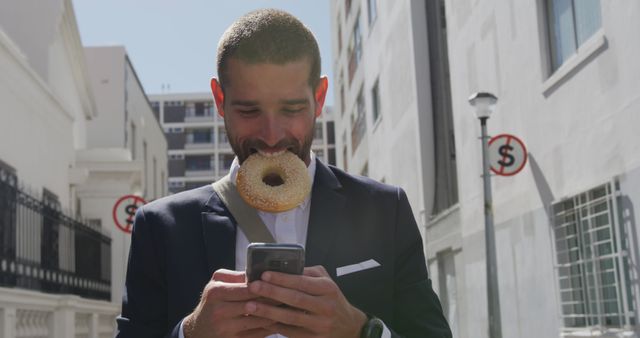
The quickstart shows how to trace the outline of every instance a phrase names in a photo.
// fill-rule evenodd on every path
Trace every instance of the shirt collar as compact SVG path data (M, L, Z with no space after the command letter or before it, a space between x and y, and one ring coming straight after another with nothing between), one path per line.
M310 150L310 163L307 167L307 172L310 178L311 182L311 186L313 186L316 168L316 156L314 152ZM229 173L231 181L235 186L238 171L240 167L239 161L237 155L233 161L229 170ZM296 207L299 208L304 209L308 207L310 200L311 194L309 194L300 205Z

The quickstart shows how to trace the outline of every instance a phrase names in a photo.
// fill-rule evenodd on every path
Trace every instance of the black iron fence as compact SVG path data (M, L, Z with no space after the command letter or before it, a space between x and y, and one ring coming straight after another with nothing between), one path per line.
M41 199L19 187L15 175L0 168L0 286L30 289L48 293L73 294L92 299L110 300L111 272L111 239L101 233L100 229L66 215L60 208L59 204L45 198Z

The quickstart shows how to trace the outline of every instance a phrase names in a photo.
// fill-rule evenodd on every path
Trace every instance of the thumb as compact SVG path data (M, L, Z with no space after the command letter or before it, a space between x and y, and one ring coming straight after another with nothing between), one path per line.
M215 281L219 281L229 283L245 283L245 271L236 271L224 269L218 269L213 273L212 280Z

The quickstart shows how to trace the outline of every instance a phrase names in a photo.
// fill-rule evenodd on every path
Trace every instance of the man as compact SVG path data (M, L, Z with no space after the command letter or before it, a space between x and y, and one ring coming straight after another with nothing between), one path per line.
M451 337L450 331L427 275L421 238L405 194L402 190L349 174L316 160L311 150L315 120L321 113L328 86L327 77L320 77L320 58L317 43L311 32L293 16L278 10L259 10L241 17L225 32L218 46L218 79L212 79L211 86L219 113L224 119L229 141L237 157L230 170L232 183L243 160L255 152L271 153L287 150L299 156L306 164L313 183L312 194L294 210L275 214L257 212L278 242L298 243L306 246L306 268L301 276L266 271L260 280L247 285L244 274L247 238L212 187L206 186L158 200L139 209L135 219L122 313L118 320L118 337L262 337L278 334L290 337L357 337L363 336ZM364 269L344 269L361 262L375 262Z

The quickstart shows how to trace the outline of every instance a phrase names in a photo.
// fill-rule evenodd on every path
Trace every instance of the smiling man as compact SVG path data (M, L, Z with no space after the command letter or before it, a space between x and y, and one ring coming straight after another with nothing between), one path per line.
M260 10L244 15L226 31L218 46L218 79L212 79L211 88L219 113L224 119L229 141L237 157L230 170L229 177L232 183L244 161L253 153L291 152L303 160L313 185L311 195L294 209L280 213L256 212L278 243L295 243L305 246L307 266L301 276L266 271L258 281L246 284L245 277L247 237L211 185L157 200L139 209L135 218L122 312L118 319L118 337L258 337L273 336L304 337L450 337L451 333L427 274L421 238L404 190L352 175L318 161L311 149L315 120L321 113L328 86L328 79L320 74L320 55L315 37L299 20L284 11Z

